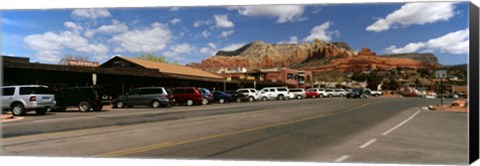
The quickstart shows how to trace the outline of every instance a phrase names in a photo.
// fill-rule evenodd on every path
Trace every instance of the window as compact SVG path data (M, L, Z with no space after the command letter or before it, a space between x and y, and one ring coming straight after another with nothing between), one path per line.
M185 89L185 93L189 94L194 93L196 92L192 89L190 88L187 89Z
M140 93L141 95L150 94L163 94L163 90L159 88L144 88L146 89L141 89Z
M277 88L278 91L289 91L285 88Z
M173 94L173 91L170 89L164 89L166 90L168 94Z
M127 94L132 95L138 95L140 90L138 89L134 89L132 90Z
M185 93L185 89L174 89L174 93L177 94L184 94Z
M240 90L237 92L244 93L249 93L249 91L247 90Z
M294 74L288 73L287 76L287 80L294 80L295 78Z
M302 90L300 89L290 89L290 92L302 92Z
M9 88L2 88L2 96L13 96L14 94L15 88L13 87Z
M35 94L53 94L53 92L49 89L45 87L20 87L20 95Z

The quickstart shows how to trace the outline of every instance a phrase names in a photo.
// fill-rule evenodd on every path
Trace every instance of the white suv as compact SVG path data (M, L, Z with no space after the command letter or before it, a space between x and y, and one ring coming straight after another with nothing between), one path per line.
M334 89L334 96L341 97L347 96L346 95L347 93L348 92L343 89Z
M253 101L261 99L258 94L257 90L253 88L245 88L243 89L238 89L237 92L241 93L247 96L247 98L249 102L253 102Z
M325 89L319 88L317 92L318 92L320 98L327 97L333 97L334 95L334 91L331 89Z
M54 94L47 86L37 85L22 85L20 86L7 86L1 87L2 91L1 102L2 110L12 110L13 115L17 116L21 115L25 115L27 111L35 110L37 114L44 114L54 108L55 104L55 98Z
M258 93L260 99L264 101L272 99L284 100L290 98L290 94L288 88L284 87L267 87L260 90L259 95Z

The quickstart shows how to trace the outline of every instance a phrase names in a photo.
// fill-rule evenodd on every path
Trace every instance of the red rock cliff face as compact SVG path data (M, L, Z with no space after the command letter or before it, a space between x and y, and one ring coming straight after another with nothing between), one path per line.
M314 72L328 72L332 71L339 72L355 72L379 68L384 69L400 67L421 68L437 68L441 66L436 61L431 63L407 58L387 57L379 57L368 48L364 48L358 53L350 49L346 43L342 43L343 47L337 47L337 44L316 40L311 43L293 44L267 44L261 41L256 41L234 51L219 51L216 56L209 57L208 59L203 60L198 64L190 64L190 66L208 71L214 73L222 68L228 68L245 67L249 69L280 67L293 67ZM329 62L315 63L329 58Z
M308 71L317 72L333 72L331 71L340 72L358 72L366 70L377 69L385 69L401 67L406 67L418 69L427 68L438 68L441 66L437 63L424 62L417 60L406 58L379 57L373 52L367 48L363 48L359 53L353 56L346 58L340 58L334 59L328 64L320 66L314 67L309 67L301 68Z
M338 47L334 44L318 40L316 40L311 43L293 44L267 44L262 41L256 41L234 51L219 51L216 56L209 57L198 64L191 64L190 66L213 72L219 69L227 67L227 68L236 67L245 67L250 69L257 68L287 67L293 64L299 64L309 60L320 59L326 57L349 57L355 54L353 51Z

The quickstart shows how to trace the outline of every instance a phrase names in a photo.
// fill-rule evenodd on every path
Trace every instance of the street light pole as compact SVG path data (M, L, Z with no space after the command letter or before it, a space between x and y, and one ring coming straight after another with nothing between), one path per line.
M443 86L443 78L440 78L440 84L441 88L440 92L441 98L441 106L445 105L444 104L443 100L444 96L443 95L444 91Z

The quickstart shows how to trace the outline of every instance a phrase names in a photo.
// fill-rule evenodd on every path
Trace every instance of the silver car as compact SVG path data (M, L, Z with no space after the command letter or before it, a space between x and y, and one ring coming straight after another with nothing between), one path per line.
M29 111L36 111L36 113L41 115L51 110L55 105L55 99L54 94L47 86L37 85L21 85L17 86L7 86L1 87L2 92L1 101L2 106L2 110L11 110L15 116L24 115Z
M303 99L306 98L306 93L304 89L300 88L290 88L289 91L291 93L293 93L293 98L299 99Z

